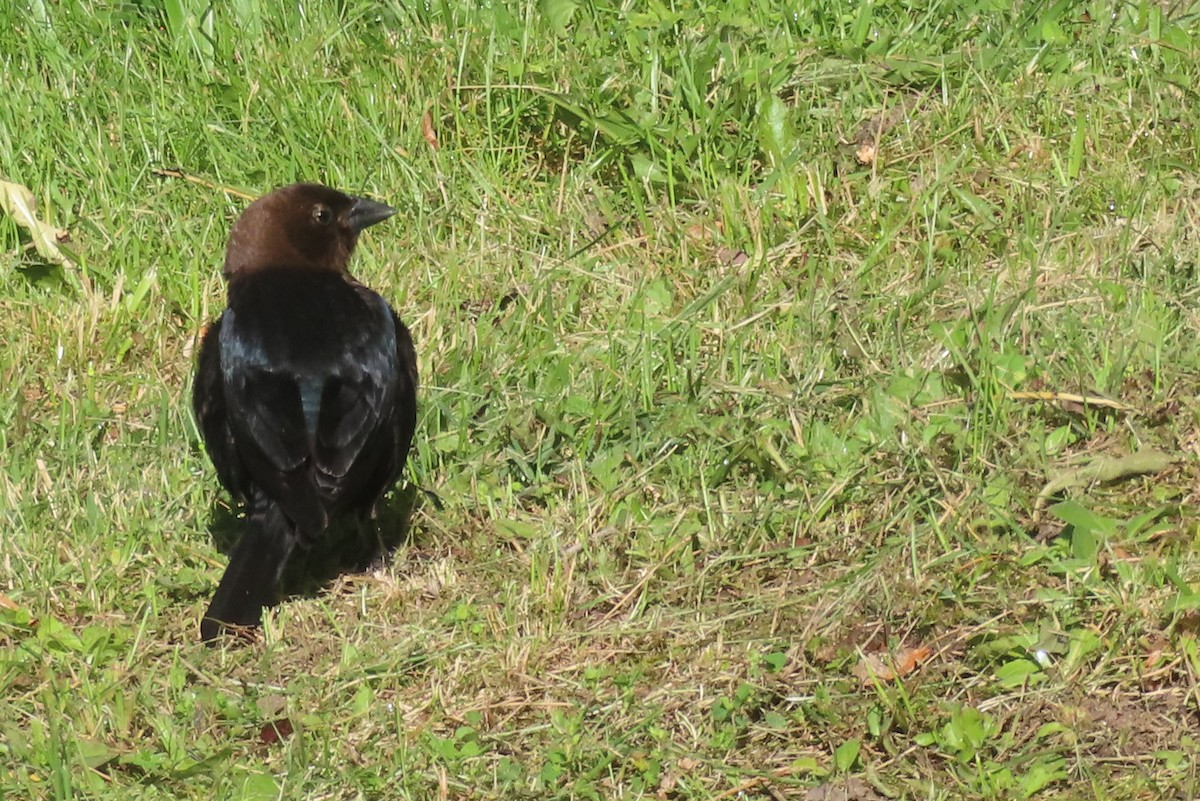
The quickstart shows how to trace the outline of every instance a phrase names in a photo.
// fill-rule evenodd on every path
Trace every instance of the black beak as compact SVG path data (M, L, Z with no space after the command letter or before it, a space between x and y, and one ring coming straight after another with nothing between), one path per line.
M384 204L366 198L356 197L352 206L345 219L347 224L355 233L359 233L366 228L387 219L397 213L397 209Z

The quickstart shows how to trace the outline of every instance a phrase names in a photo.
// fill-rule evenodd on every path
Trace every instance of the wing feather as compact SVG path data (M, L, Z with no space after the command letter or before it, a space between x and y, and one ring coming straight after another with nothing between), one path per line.
M394 457L396 433L392 422L401 370L395 316L383 298L362 286L340 282L324 293L307 295L321 297L321 309L295 310L292 318L262 310L277 308L257 298L226 312L227 319L221 339L221 366L230 427L240 458L251 478L275 499L308 537L317 534L340 507L371 504L395 480Z

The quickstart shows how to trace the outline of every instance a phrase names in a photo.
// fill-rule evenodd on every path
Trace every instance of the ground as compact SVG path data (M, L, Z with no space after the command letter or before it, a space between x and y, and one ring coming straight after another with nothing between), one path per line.
M7 92L0 110L0 454L0 798L123 799L1085 799L1190 798L1200 792L1200 608L1197 511L1200 254L1200 5L1155 3L809 3L786 14L766 2L601 5L563 0L517 4L99 2L80 0L0 9L0 55ZM198 643L198 621L220 576L239 512L220 491L189 413L196 338L224 305L220 266L229 225L250 198L293 180L316 180L392 203L402 213L364 235L352 269L391 301L415 334L423 380L415 452L381 519L399 544L385 566L327 577L328 553L311 553L254 643L211 649Z

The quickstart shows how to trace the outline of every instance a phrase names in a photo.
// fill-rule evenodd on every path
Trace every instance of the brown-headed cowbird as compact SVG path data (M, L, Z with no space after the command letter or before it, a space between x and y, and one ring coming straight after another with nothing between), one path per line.
M392 207L315 184L296 184L272 192L250 204L232 228L223 272L228 282L227 308L202 339L192 405L208 452L223 486L246 507L246 525L200 627L203 641L212 641L228 626L258 626L263 607L273 602L282 570L296 546L307 547L326 530L332 518L344 512L370 517L382 495L398 481L415 429L417 377L416 358L410 334L384 299L349 275L348 263L361 230L394 215Z

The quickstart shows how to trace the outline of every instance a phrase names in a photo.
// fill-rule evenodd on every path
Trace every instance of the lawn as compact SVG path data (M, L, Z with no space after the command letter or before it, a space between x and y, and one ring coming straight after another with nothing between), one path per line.
M754 0L631 3L350 0L330 2L29 0L0 6L0 180L6 181L0 240L0 799L591 799L878 801L882 799L1176 799L1200 796L1200 3L1048 3L994 0L780 4ZM352 269L393 303L416 338L423 384L414 454L383 519L405 538L383 569L330 576L320 549L301 562L256 643L207 649L197 631L238 522L201 445L188 405L197 337L225 302L220 269L228 227L250 198L296 180L318 181L394 204L401 214L365 233ZM36 198L41 229L18 217L19 186Z

